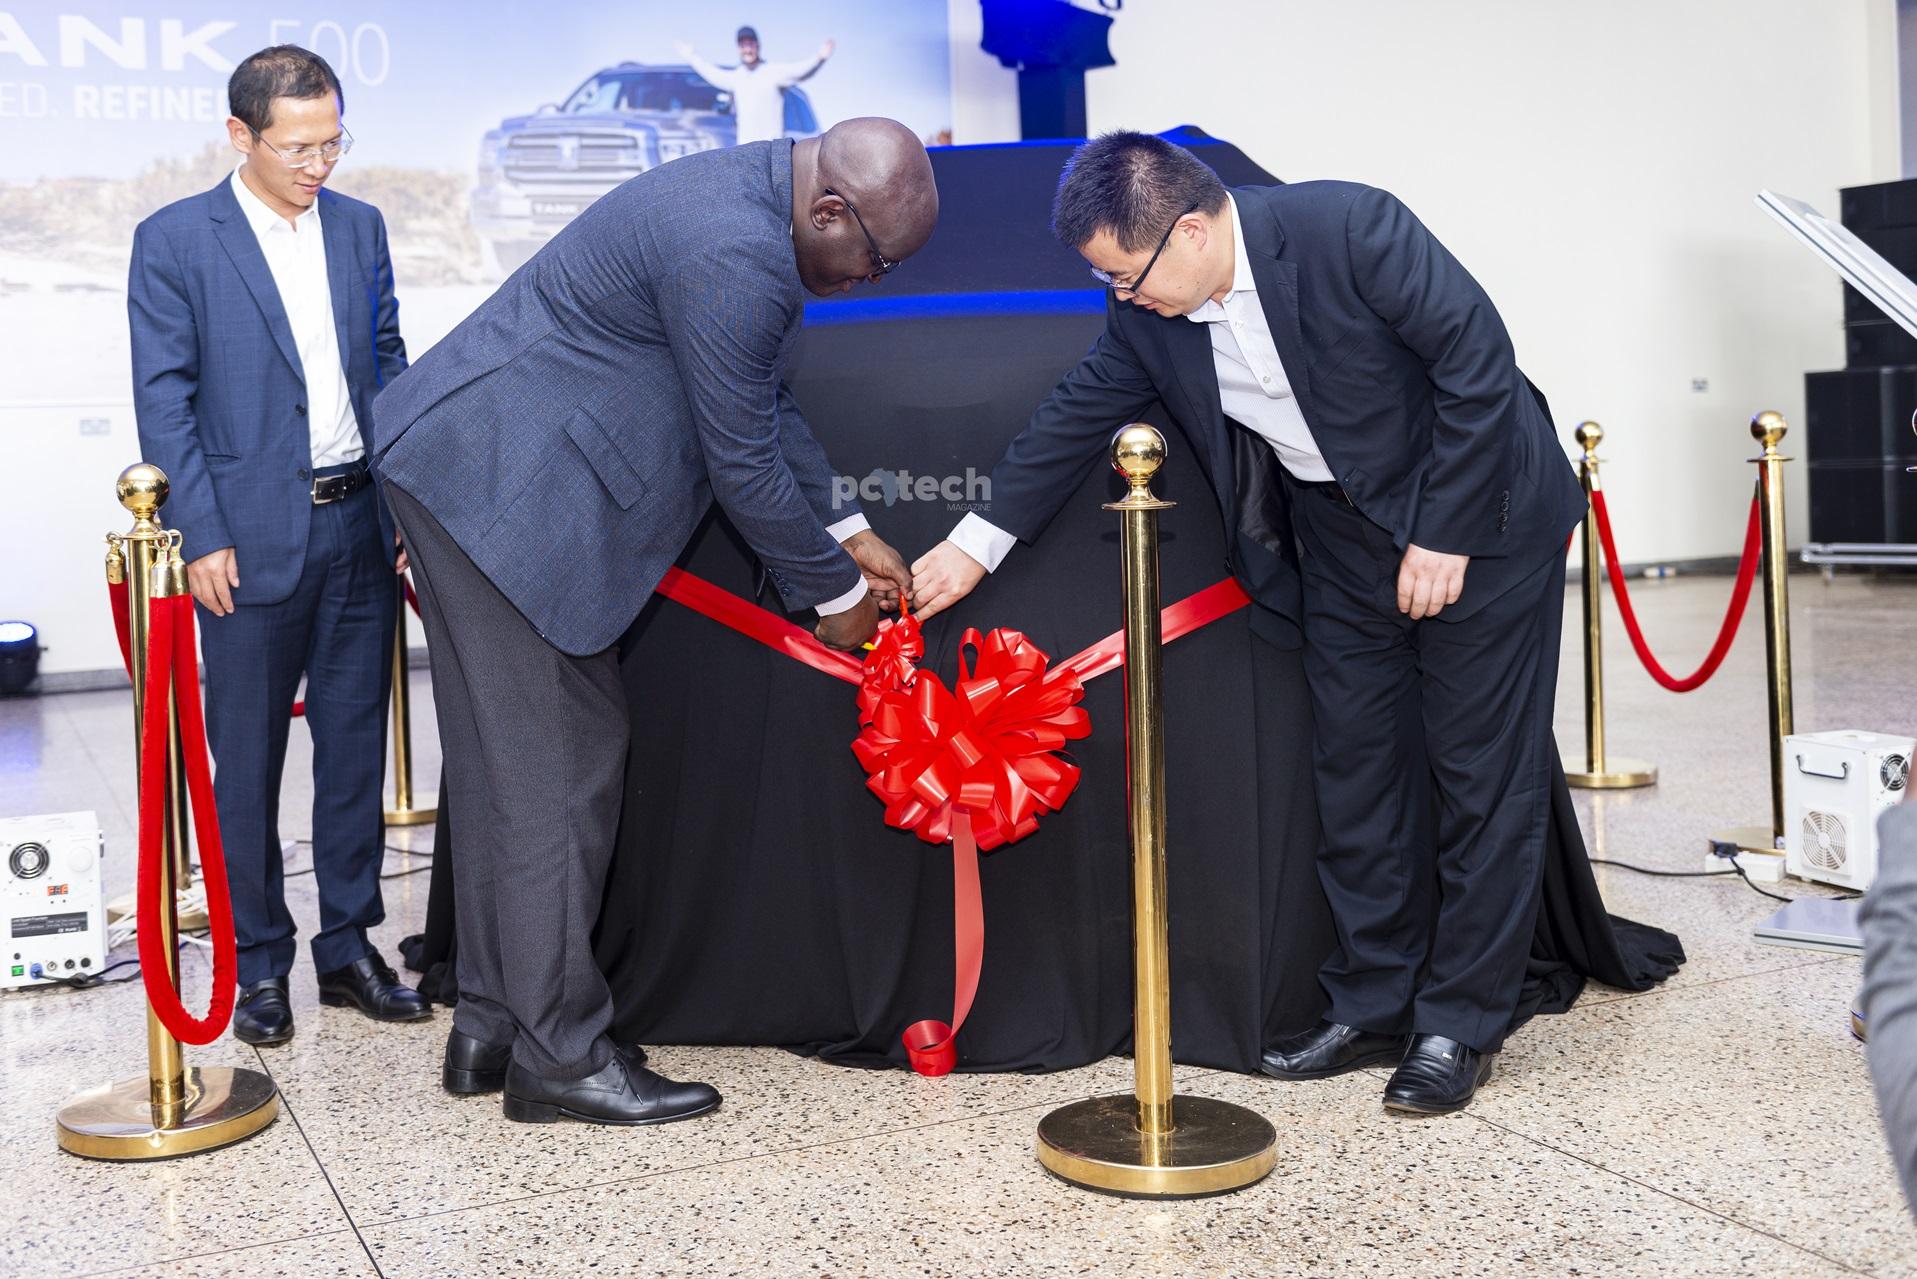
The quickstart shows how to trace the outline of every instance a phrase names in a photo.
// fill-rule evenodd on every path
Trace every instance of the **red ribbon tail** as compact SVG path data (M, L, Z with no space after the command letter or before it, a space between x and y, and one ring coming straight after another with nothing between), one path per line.
M984 945L984 924L979 875L978 849L969 811L959 808L954 815L952 836L954 896L955 971L952 1023L932 1019L918 1022L907 1028L902 1038L913 1071L932 1078L950 1073L956 1065L955 1038L970 1012L979 985Z

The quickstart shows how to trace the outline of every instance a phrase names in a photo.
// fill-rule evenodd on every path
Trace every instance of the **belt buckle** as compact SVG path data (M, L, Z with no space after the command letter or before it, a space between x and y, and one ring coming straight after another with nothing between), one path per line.
M314 476L310 492L314 506L330 504L339 500L347 494L335 491L329 491L328 495L322 496L322 485L330 481L338 481L345 480L343 474L333 476ZM341 485L328 485L329 490L345 487Z

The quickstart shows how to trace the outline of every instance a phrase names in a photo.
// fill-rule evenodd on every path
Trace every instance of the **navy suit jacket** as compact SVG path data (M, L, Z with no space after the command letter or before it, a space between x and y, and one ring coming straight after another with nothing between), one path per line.
M1259 297L1298 405L1330 468L1354 504L1398 544L1472 556L1462 597L1437 619L1459 621L1556 553L1584 512L1583 493L1555 436L1547 405L1519 370L1506 329L1483 288L1401 202L1384 191L1351 183L1322 181L1233 189ZM1186 436L1221 505L1231 549L1227 566L1256 601L1294 624L1300 619L1299 582L1285 490L1269 443L1223 416L1208 326L1150 312L1108 295L1108 328L1036 413L993 471L990 521L1026 541L1034 540L1104 452L1110 434L1160 400ZM1257 625L1275 640L1295 643L1296 632L1265 617Z
M825 528L860 508L834 495L830 465L784 383L785 370L800 327L804 300L791 239L792 144L777 140L687 156L638 176L598 199L379 397L375 412L379 475L416 497L548 642L573 656L603 651L629 626L715 499L762 562L789 608L808 607L851 591L860 571Z
M264 605L286 600L301 577L311 521L311 451L304 376L288 320L264 255L227 179L208 192L170 204L144 220L135 231L128 289L135 408L143 458L166 472L171 490L161 520L183 534L183 553L189 561L225 547L234 547L241 581L235 602ZM406 367L383 219L373 206L322 189L319 208L339 349L362 438L370 455L373 397ZM391 521L382 508L383 544L391 555Z

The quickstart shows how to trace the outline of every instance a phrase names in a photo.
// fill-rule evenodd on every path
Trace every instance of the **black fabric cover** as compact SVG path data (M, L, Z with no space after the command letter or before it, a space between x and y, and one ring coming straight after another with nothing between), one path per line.
M634 725L624 819L594 947L615 994L615 1034L629 1042L780 1044L853 1065L903 1064L899 1032L922 1017L950 1018L953 979L951 853L888 827L848 746L858 731L853 689L656 596L627 635L624 666ZM843 474L982 475L1103 323L1102 300L1077 258L1048 266L1040 208L1021 237L1002 204L1048 197L1066 146L935 150L945 213L932 249L896 273L870 303L823 303L808 316L791 383L813 429ZM1314 975L1333 938L1314 864L1317 830L1311 771L1311 713L1298 656L1253 636L1244 610L1169 646L1164 654L1174 1055L1181 1062L1248 1072L1274 1035L1311 1024L1325 1006ZM1084 772L1076 795L1028 839L983 855L981 877L988 940L978 999L958 1042L960 1070L1040 1070L1074 1067L1129 1048L1133 990L1129 851L1124 804L1123 676L1113 672L1086 686L1094 733L1070 752ZM926 626L928 661L949 683L964 628L1016 627L1057 661L1119 629L1118 515L1099 508L1123 487L1090 460L1076 492L1036 546L1022 546L967 599ZM1559 784L1535 949L1517 1019L1568 1008L1588 977L1632 990L1660 981L1683 959L1676 937L1609 919L1596 890L1567 790ZM1169 604L1225 576L1220 513L1182 438L1159 414L1171 451L1156 491L1180 504L1161 516L1163 601ZM450 892L458 854L443 798L426 932L403 947L427 993L452 1000ZM945 535L963 513L942 498L922 502L895 478L866 514L909 562ZM715 512L679 560L687 570L776 609L747 549ZM1234 150L1217 143L1202 153L1234 182L1267 180ZM998 299L924 296L997 286L1029 291Z

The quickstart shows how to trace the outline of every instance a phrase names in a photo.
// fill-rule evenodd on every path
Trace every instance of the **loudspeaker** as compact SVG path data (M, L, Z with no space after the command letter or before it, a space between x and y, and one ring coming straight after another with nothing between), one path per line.
M1806 374L1806 429L1803 436L1806 460L1811 464L1906 461L1917 464L1917 436L1912 429L1912 415L1917 408L1917 356L1906 365Z
M1809 492L1809 541L1815 543L1866 543L1917 544L1917 475L1905 473L1905 463L1850 462L1846 463L1811 463L1806 467Z

